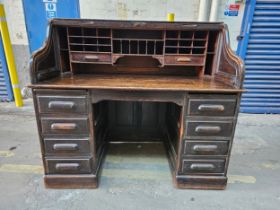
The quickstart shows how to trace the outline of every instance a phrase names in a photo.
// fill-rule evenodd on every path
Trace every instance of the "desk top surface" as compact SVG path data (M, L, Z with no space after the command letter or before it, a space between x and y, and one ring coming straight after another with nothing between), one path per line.
M147 90L170 91L191 91L196 92L200 91L207 92L242 92L242 89L237 89L223 83L207 77L201 78L180 77L176 76L164 76L142 75L102 75L96 74L94 75L86 74L72 76L68 75L67 76L59 77L49 80L35 84L30 85L29 87L34 88L43 88L66 89L99 89L122 90Z

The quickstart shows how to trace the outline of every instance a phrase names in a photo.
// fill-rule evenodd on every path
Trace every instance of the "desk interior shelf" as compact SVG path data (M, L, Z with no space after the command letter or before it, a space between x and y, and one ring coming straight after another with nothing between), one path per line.
M164 71L164 66L177 67L179 70L182 66L194 68L185 68L184 74L191 75L195 74L200 76L213 74L212 66L215 60L216 48L218 39L219 31L215 30L199 30L195 31L191 30L142 30L124 29L85 27L66 27L58 29L58 35L67 37L59 40L59 44L60 54L62 58L64 71L70 70L73 73L85 73L76 70L79 69L90 69L92 64L97 68L96 64L111 64L111 68L107 66L106 69L116 72L113 67L118 67L132 63L135 58L141 56L143 61L147 64L147 67L162 68L163 73L178 74L178 71Z

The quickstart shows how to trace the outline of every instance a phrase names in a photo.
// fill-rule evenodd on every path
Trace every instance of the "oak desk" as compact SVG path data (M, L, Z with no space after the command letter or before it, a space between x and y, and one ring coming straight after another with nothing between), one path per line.
M229 47L226 24L220 23L211 23L120 21L54 19L50 23L49 36L44 46L34 54L31 69L32 87L45 173L44 179L47 187L58 188L95 188L98 184L98 176L108 143L117 141L126 142L145 141L163 142L166 147L175 186L179 188L223 189L227 182L227 171L238 112L243 79L243 62L233 54Z

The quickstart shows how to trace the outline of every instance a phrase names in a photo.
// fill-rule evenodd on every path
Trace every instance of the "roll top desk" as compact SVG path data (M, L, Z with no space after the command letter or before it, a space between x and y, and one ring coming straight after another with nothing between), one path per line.
M174 184L177 188L216 189L224 189L227 182L227 171L238 112L243 78L243 63L231 50L229 46L227 26L222 23L166 22L86 20L78 19L52 19L49 25L49 35L43 47L33 54L30 68L34 102L45 174L44 179L46 186L52 188L96 188L98 184L98 176L108 144L117 141L128 142L146 141L163 142L166 147Z

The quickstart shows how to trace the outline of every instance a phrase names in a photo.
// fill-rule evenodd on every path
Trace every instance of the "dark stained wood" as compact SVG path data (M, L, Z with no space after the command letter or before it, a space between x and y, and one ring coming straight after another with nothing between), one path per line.
M187 120L186 125L185 135L187 138L200 137L212 137L221 138L232 137L233 125L232 121L216 121L212 119L212 120L207 121L203 120L191 121L193 120Z
M185 174L212 174L223 175L225 164L225 160L223 159L198 159L200 160L192 159L183 159L182 162L182 172Z
M244 75L243 61L233 53L229 46L227 25L219 23L132 21L90 20L72 19L52 19L49 26L49 35L43 47L33 54L30 68L33 96L45 174L44 179L46 188L98 188L98 178L108 143L114 141L135 142L142 141L163 142L166 148L174 183L177 188L204 189L224 189L227 183L227 172L239 107Z
M103 90L92 90L91 93L93 97L92 98L92 103L97 103L106 100L124 101L145 102L171 102L176 104L180 106L183 106L185 102L185 93L181 91L180 92L168 91L150 91L144 90L146 91L140 90L122 90L124 91L116 90L105 90L101 89Z
M74 134L84 134L84 133L89 131L88 120L88 118L84 117L75 118L73 117L69 118L59 117L43 117L41 118L42 130L42 134L45 135L58 134L62 134L70 136Z
M109 54L101 54L95 53L97 54L89 53L81 53L71 52L71 58L72 62L80 62L89 63L93 62L98 63L111 63L111 55Z
M58 96L48 95L38 95L37 97L39 108L39 112L42 113L62 113L60 112L67 113L87 113L87 100L86 96L75 96L75 97L59 95Z
M49 174L90 174L92 170L91 169L91 159L85 159L78 158L74 159L70 159L56 158L58 159L52 158L46 158L46 173Z
M157 76L125 75L88 75L84 74L82 75L66 76L57 78L43 82L41 82L35 85L30 85L30 87L35 88L45 88L68 89L78 88L83 89L102 89L125 90L155 90L178 91L206 92L231 92L235 93L243 90L240 89L235 89L230 86L223 83L222 82L218 82L210 78L200 78L178 77Z
M212 95L206 94L202 95L196 94L192 94L191 96L190 94L190 98L188 101L188 108L187 115L194 116L234 116L237 99L236 95L225 95L223 96L210 94Z
M82 188L90 189L94 189L98 187L98 184L97 175L91 174L70 174L66 175L62 174L54 174L48 175L44 175L44 180L46 188L57 189L65 188L70 189L84 189Z
M166 55L165 58L165 65L178 65L189 66L187 65L194 66L203 66L205 62L204 60L204 56L186 55Z
M87 138L76 139L70 138L44 138L44 142L46 155L51 156L64 156L85 155L90 154L90 148L89 139Z
M227 155L228 151L229 143L229 141L213 141L189 140L185 140L184 153L184 155Z

